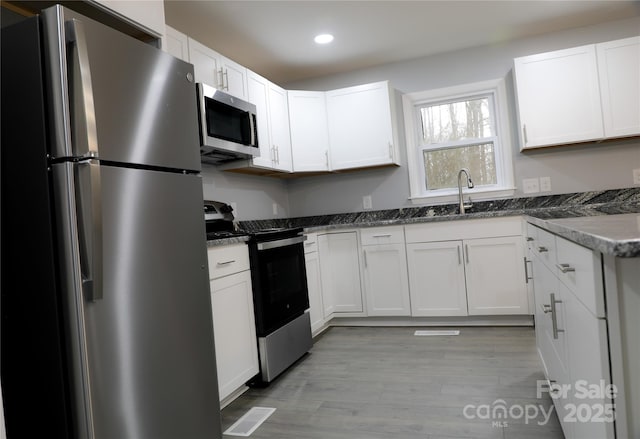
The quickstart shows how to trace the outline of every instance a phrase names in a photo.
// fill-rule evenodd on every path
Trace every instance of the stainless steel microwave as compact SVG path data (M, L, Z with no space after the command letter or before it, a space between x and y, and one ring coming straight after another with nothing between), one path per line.
M198 83L197 88L200 134L201 162L217 164L234 160L251 158L259 155L259 148L257 132L256 106L250 103L202 83Z

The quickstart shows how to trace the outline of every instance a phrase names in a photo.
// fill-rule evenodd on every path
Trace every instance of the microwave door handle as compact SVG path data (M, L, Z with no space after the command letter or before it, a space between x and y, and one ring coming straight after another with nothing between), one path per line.
M76 19L71 19L65 23L67 39L75 46L77 58L73 63L71 90L73 94L71 98L75 108L72 117L74 132L84 134L75 137L75 142L83 141L87 143L81 149L76 145L74 153L82 157L99 157L98 149L95 108L92 82L86 36L83 23ZM78 113L81 109L83 117L79 120Z
M259 146L257 145L256 126L256 118L254 113L248 112L249 117L250 129L251 136L250 145L255 147Z

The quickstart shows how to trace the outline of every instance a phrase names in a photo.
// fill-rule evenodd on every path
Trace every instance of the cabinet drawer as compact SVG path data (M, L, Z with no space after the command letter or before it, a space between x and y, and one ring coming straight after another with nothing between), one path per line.
M556 237L557 253L557 275L562 283L597 317L605 317L602 274L599 255L591 250L560 237Z
M308 238L304 242L304 252L305 254L315 252L318 250L317 235L316 233L310 233L304 235Z
M362 245L394 244L402 244L405 242L404 237L404 228L401 226L392 226L394 227L371 228L361 229L361 241Z
M537 240L533 242L533 254L541 260L553 273L557 273L556 262L557 264L556 249L556 236L542 229L537 228Z
M208 249L208 263L210 279L215 279L246 270L250 268L247 244L235 244L233 245L216 247Z
M527 249L533 251L538 242L538 231L539 229L535 226L527 222L525 230L525 243Z

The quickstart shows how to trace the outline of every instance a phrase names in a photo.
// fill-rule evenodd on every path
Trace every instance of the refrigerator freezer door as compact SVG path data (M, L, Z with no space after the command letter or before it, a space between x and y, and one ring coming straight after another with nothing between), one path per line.
M201 176L100 165L102 203L103 247L103 298L94 301L83 299L83 310L93 430L96 438L221 438L215 356L207 264L205 229L202 211L202 185ZM91 187L84 181L75 181L79 187ZM77 176L90 178L90 173L81 173Z
M45 46L48 63L53 120L51 124L55 132L52 156L57 158L84 156L93 156L107 161L199 171L200 159L195 85L193 81L193 66L144 43L62 7L57 6L44 11ZM64 135L70 130L74 135Z

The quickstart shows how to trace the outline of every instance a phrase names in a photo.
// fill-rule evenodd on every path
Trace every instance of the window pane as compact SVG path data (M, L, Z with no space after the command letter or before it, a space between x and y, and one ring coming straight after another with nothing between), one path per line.
M420 113L422 124L423 143L427 144L440 143L468 139L492 137L494 135L491 121L488 97L477 99L441 104L420 108Z
M427 190L433 190L451 188L457 188L457 176L460 169L464 167L469 169L470 176L475 186L497 184L494 144L490 143L439 150L423 150L426 181L425 182Z

